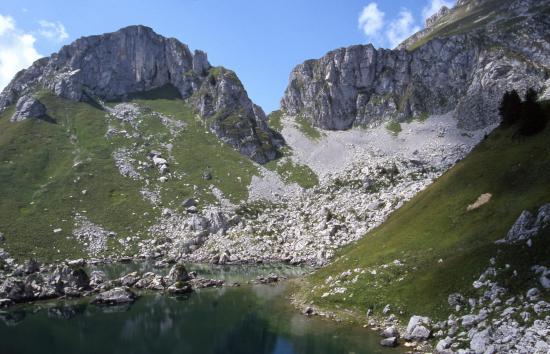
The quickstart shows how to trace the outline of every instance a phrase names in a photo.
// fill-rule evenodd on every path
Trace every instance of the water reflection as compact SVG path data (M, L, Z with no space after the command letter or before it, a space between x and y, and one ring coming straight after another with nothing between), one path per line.
M246 264L238 265L224 265L202 264L190 263L185 265L188 271L196 271L202 278L222 279L229 283L234 282L238 282L243 283L254 279L258 276L273 273L281 276L294 277L300 276L310 271L310 268L303 266L293 266L286 264L258 264L250 265ZM120 263L112 263L108 264L92 265L88 267L88 271L99 270L105 272L108 278L113 279L134 271L141 273L150 272L154 272L163 275L168 273L169 267L160 268L156 267L153 262L143 261L144 262Z
M391 353L395 351L379 348L379 337L361 328L347 327L316 318L306 318L287 306L283 295L285 284L274 285L243 286L237 288L207 289L186 296L170 297L159 294L144 295L130 307L117 308L89 306L86 300L58 301L16 308L0 314L0 340L2 353L54 353L58 354L91 353L266 353L274 354L313 353Z

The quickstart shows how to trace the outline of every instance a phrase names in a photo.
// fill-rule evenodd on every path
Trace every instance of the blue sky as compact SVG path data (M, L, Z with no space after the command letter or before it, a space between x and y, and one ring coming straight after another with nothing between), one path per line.
M287 83L289 74L293 67L307 59L318 58L330 50L349 45L371 43L378 47L392 47L410 34L423 27L425 17L445 5L452 6L455 0L389 0L367 1L348 0L344 1L255 0L176 0L137 1L103 0L86 1L35 0L3 0L0 4L0 87L4 87L17 70L27 67L35 59L58 51L60 47L82 36L111 32L127 25L140 24L152 27L157 33L177 38L194 49L202 49L208 53L209 61L214 65L222 65L235 71L243 82L251 98L267 112L277 109Z

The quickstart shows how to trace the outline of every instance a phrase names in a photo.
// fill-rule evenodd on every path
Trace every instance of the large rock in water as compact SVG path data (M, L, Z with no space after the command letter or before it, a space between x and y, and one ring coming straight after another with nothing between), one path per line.
M96 296L96 297L92 302L93 304L102 305L120 305L129 304L135 302L138 296L129 289L130 288L124 287L118 287L101 293Z
M440 16L445 17L469 13L466 7L473 9L468 20L480 24L467 31L458 31L459 23L449 24L448 32L439 31L439 27L415 35L402 46L395 50L377 49L370 45L359 45L334 50L317 60L309 60L297 66L291 73L288 86L281 103L283 111L291 115L302 115L314 125L324 129L347 129L353 126L367 126L391 119L401 121L430 114L444 114L452 111L460 126L472 130L488 126L498 122L498 104L506 90L516 89L521 92L530 87L550 93L550 82L547 73L550 68L550 18L543 13L539 6L550 8L548 1L543 4L536 0L502 0L495 11L485 13L483 8L476 12L474 1L466 1ZM440 23L435 18L432 23Z
M179 282L184 282L190 279L190 277L184 265L180 263L173 265L165 279L171 284Z
M235 73L220 67L211 67L204 52L200 51L191 52L186 45L173 38L166 38L157 34L150 28L143 26L130 26L115 32L80 38L49 57L39 59L28 69L20 71L0 95L0 112L17 102L20 97L25 97L40 89L46 89L61 97L75 101L85 101L97 97L106 100L124 99L135 93L143 92L171 85L177 89L183 99L187 100L204 119L208 118L211 130L222 140L261 164L276 157L276 147L283 142L267 125L266 117L261 108L253 104ZM18 115L13 120L19 120L25 116Z

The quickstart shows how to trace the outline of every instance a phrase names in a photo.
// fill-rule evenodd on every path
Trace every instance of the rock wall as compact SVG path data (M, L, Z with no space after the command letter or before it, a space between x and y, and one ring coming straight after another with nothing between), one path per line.
M38 60L29 68L18 73L0 96L0 112L16 103L19 98L25 95L31 95L39 89L47 89L64 98L75 101L83 101L95 97L105 100L123 100L131 94L155 89L170 84L177 88L183 98L188 99L203 118L217 116L216 122L233 116L231 125L214 124L211 129L222 139L258 162L267 162L276 156L276 147L280 142L267 127L265 115L261 109L252 103L237 76L229 70L211 67L204 52L196 50L193 54L186 45L173 38L166 38L155 33L152 29L142 26L130 26L116 32L80 38L49 57Z
M507 1L499 17L481 28L456 35L435 37L417 49L409 51L403 48L393 50L376 49L371 45L359 45L334 50L317 60L309 60L297 66L290 75L289 83L281 102L282 110L291 115L302 115L319 128L340 130L356 126L367 126L391 119L401 121L429 114L439 114L453 111L460 127L473 130L488 126L498 121L497 107L504 91L514 88L520 91L532 86L542 92L550 87L548 76L550 68L550 46L547 39L550 35L550 20L540 10L541 3L533 0Z

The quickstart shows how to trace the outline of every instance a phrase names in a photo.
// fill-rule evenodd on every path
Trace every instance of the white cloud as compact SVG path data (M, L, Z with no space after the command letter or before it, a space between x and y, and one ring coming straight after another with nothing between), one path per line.
M422 10L422 14L424 21L431 16L437 12L443 6L450 8L454 6L454 1L452 0L431 0L428 5L425 6Z
M39 32L43 37L59 42L61 42L69 37L63 24L59 22L51 22L44 20L40 20L39 23L40 27Z
M364 33L367 37L374 38L378 36L384 24L384 19L385 13L379 10L377 3L373 2L365 6L359 16L358 21L359 28L363 30Z
M392 20L387 31L386 32L386 36L392 49L395 47L411 35L420 30L419 26L415 25L415 21L413 16L411 12L407 9L402 9L399 14L399 18Z
M37 59L41 57L34 46L36 39L33 35L29 34L17 29L16 24L13 18L9 16L4 16L0 15L0 89L3 89L11 80L17 72L31 65Z
M15 22L12 17L8 16L4 16L0 14L0 36L9 31L10 31L14 30L15 26Z

